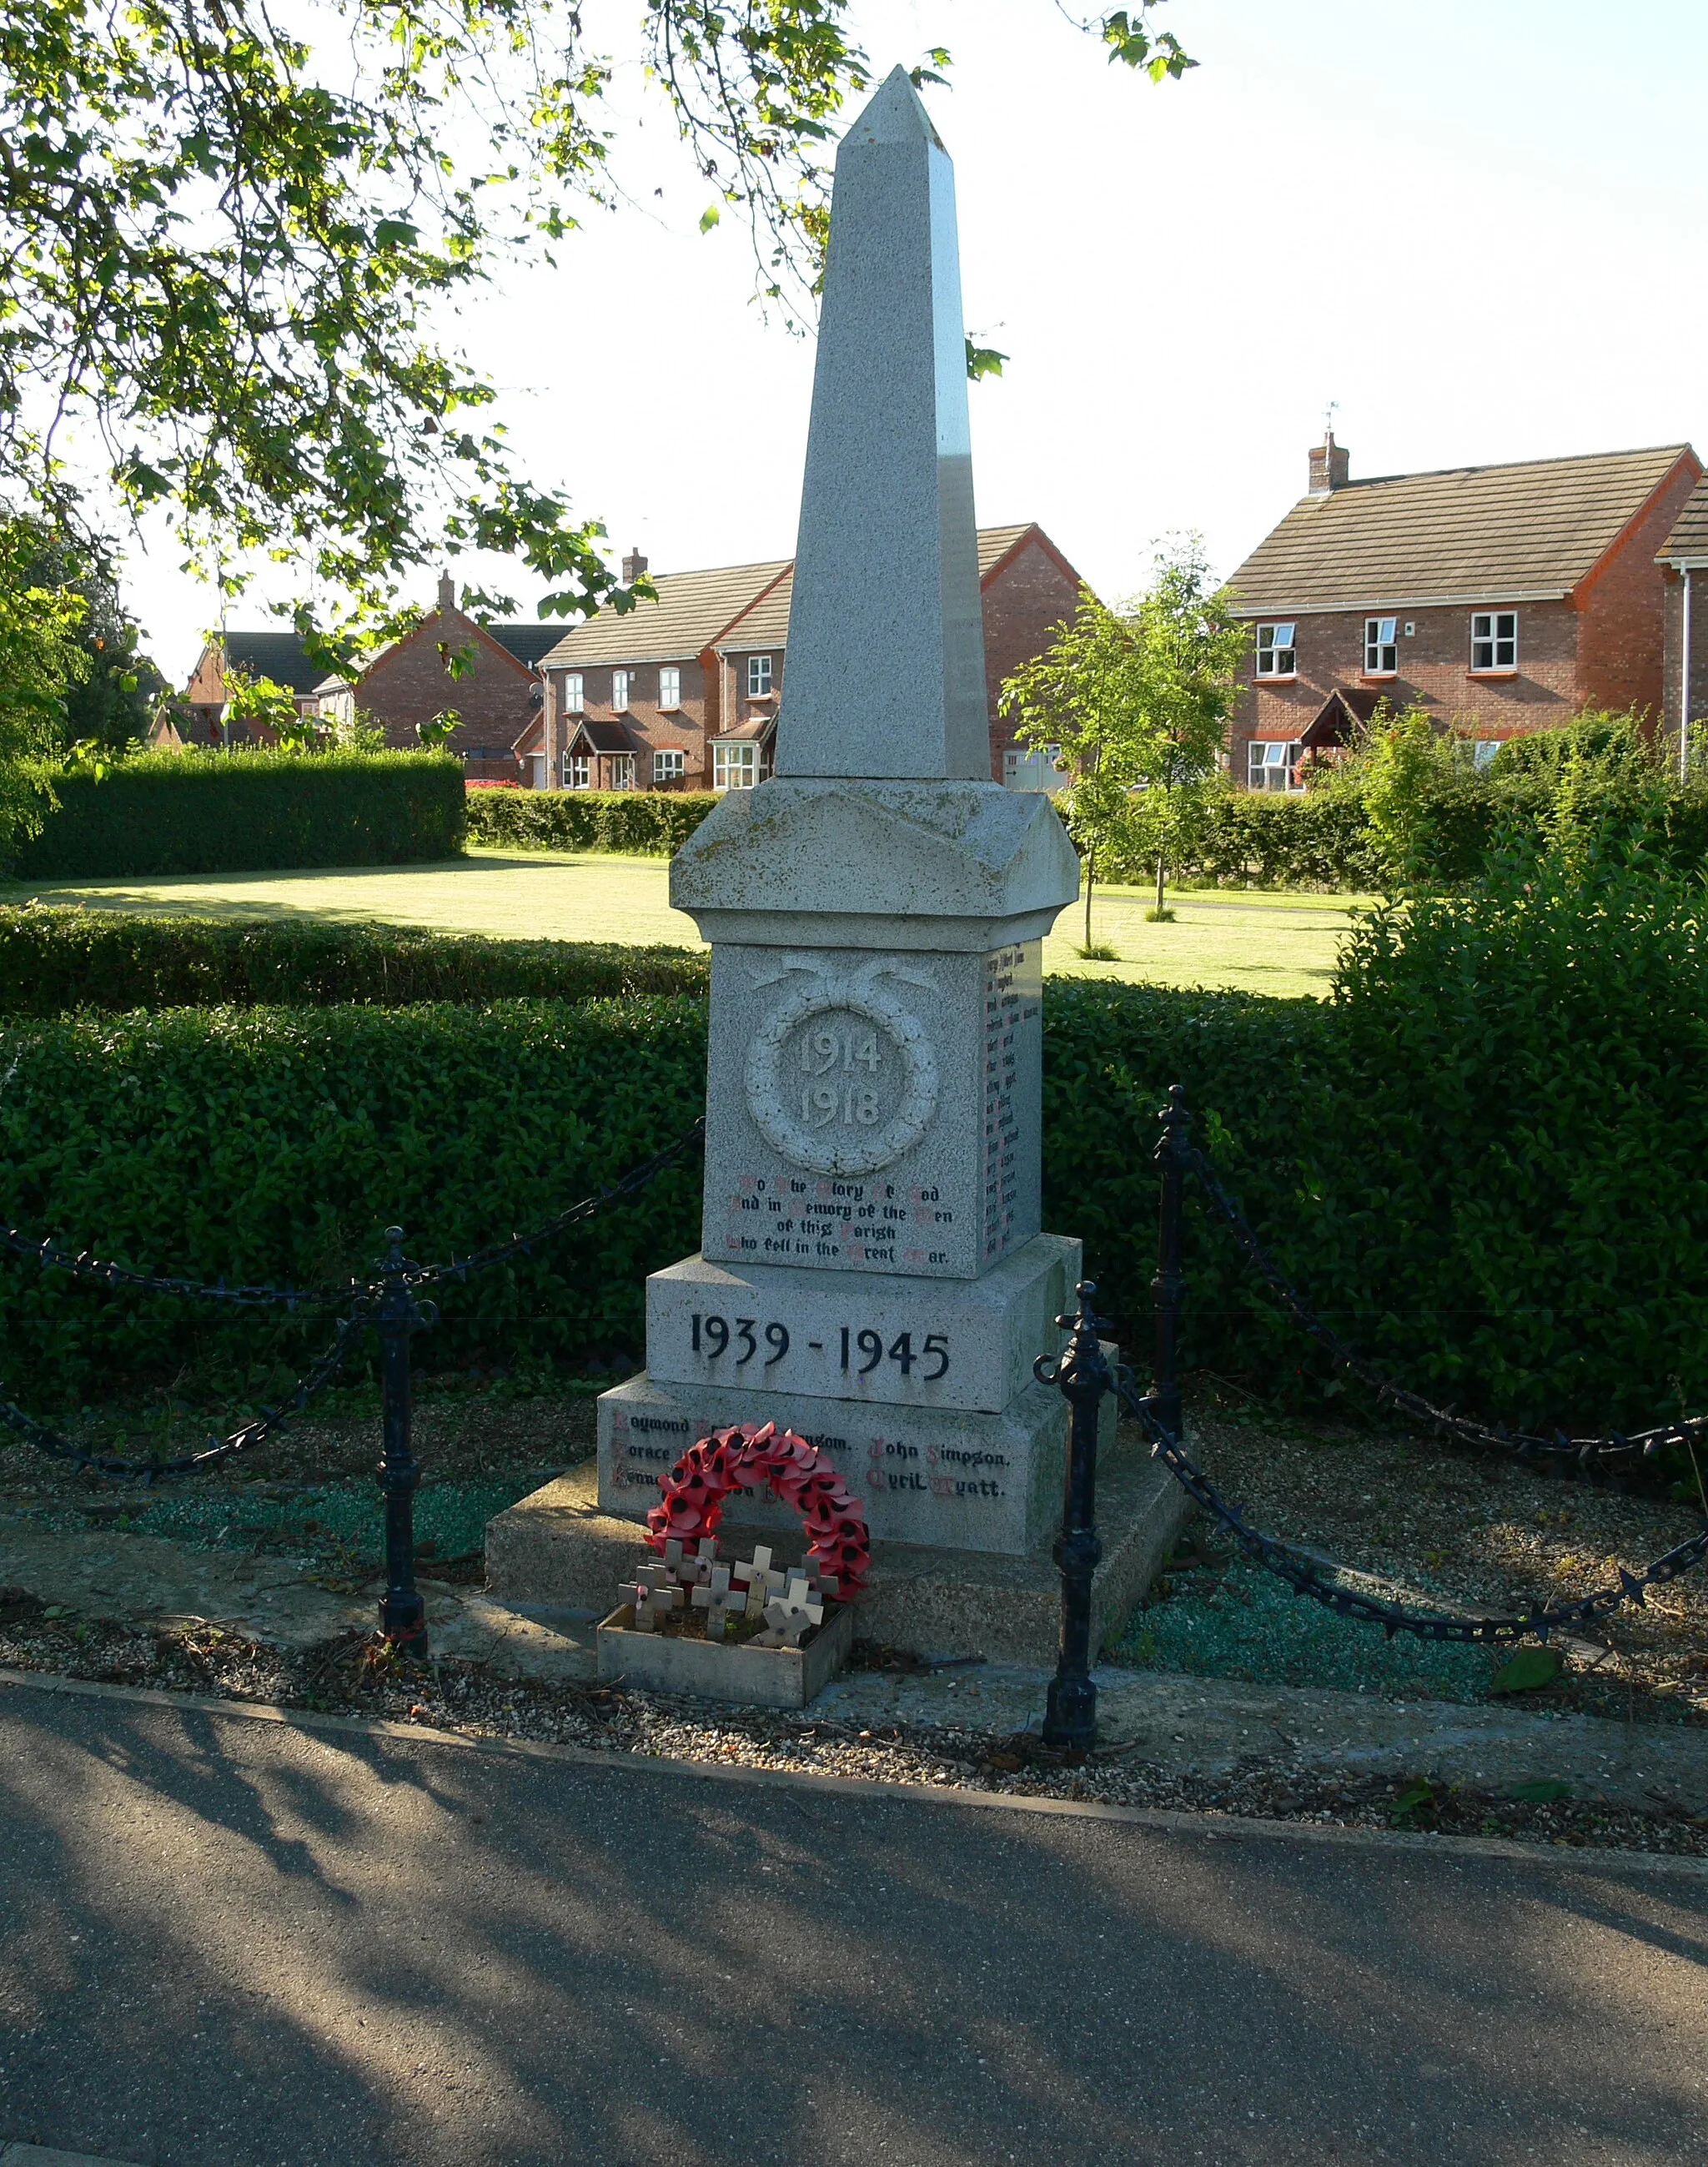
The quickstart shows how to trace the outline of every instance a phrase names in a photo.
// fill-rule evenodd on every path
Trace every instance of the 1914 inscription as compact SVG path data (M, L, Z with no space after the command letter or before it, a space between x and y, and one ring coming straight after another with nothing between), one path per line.
M1036 1233L1037 1099L1040 1047L1040 947L1035 940L993 951L873 956L858 951L736 951L716 958L714 1014L703 1253L721 1261L975 1279Z

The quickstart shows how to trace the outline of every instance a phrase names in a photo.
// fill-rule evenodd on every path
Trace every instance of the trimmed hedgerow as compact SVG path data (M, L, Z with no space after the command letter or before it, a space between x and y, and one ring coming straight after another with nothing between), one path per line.
M705 1103L705 1004L657 997L611 1003L194 1011L48 1023L0 1032L0 1163L5 1169L4 1216L33 1231L60 1232L135 1264L253 1280L326 1284L371 1271L388 1223L402 1224L413 1256L436 1260L541 1221L653 1153L694 1121ZM699 1169L692 1160L631 1201L536 1253L444 1290L445 1322L420 1344L426 1364L457 1367L477 1359L578 1362L639 1343L644 1275L697 1244ZM6 1348L4 1390L56 1401L125 1376L264 1375L273 1364L297 1366L329 1336L326 1323L265 1310L230 1315L186 1302L98 1288L12 1256L0 1262L0 1345Z
M393 1008L420 1002L539 998L570 1001L644 993L704 993L710 977L706 956L685 949L544 940L508 941L307 920L258 923L29 906L0 909L0 1015L45 1017L72 1011L270 1004L315 1007L352 1003Z
M492 846L670 856L690 836L718 800L714 793L632 792L520 791L480 789L468 793L469 840Z
M1632 1428L1708 1395L1708 943L1694 891L1589 858L1504 863L1474 890L1373 918L1356 934L1330 1004L1062 980L1044 991L1044 1224L1080 1235L1104 1306L1140 1364L1145 1353L1155 1229L1154 1116L1170 1083L1182 1082L1217 1163L1287 1270L1351 1343L1401 1376L1470 1411L1518 1423ZM546 1216L638 1162L689 1124L704 1103L704 1002L636 998L616 1003L196 1012L51 1022L0 1031L0 1209L22 1226L140 1263L244 1278L331 1280L363 1268L394 1218L418 1255L437 1256ZM431 1364L582 1361L640 1347L644 1274L697 1246L699 1174L690 1166L560 1245L444 1294L445 1322L421 1347ZM19 1259L0 1259L0 1333L9 1391L50 1403L118 1375L242 1370L306 1354L320 1327L264 1316L223 1317L73 1283ZM1318 1393L1335 1382L1194 1201L1188 1216L1187 1359L1268 1388Z
M460 763L443 754L335 752L309 755L265 750L227 754L193 748L178 752L137 755L115 763L98 777L91 771L42 775L57 803L45 809L41 833L17 845L11 874L29 881L131 877L414 862L456 856L463 848L466 796Z

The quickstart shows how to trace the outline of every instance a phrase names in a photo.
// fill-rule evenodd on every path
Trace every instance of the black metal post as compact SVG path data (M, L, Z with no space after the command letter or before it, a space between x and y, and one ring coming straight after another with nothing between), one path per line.
M1103 1399L1114 1385L1098 1339L1099 1322L1092 1308L1096 1287L1088 1280L1077 1286L1078 1314L1057 1318L1057 1325L1072 1334L1060 1359L1039 1357L1034 1371L1042 1382L1057 1384L1070 1404L1070 1429L1062 1528L1053 1550L1062 1587L1058 1668L1048 1690L1042 1740L1054 1751L1087 1753L1096 1741L1097 1688L1090 1676L1093 1576L1103 1551L1095 1525L1098 1416Z
M407 1281L408 1264L401 1248L402 1228L388 1228L389 1251L383 1269L384 1291L374 1317L382 1348L383 1454L378 1472L384 1497L386 1592L380 1603L380 1625L389 1641L413 1656L426 1656L427 1647L424 1601L415 1586L413 1502L420 1476L410 1439L410 1335L418 1326L432 1321L426 1307L416 1303Z
M1151 1284L1155 1312L1155 1365L1150 1401L1156 1420L1175 1440L1181 1435L1182 1409L1177 1373L1178 1330L1183 1296L1182 1253L1185 1181L1191 1147L1191 1120L1182 1085L1171 1086L1168 1105L1160 1113L1161 1129L1155 1155L1160 1171L1158 1266Z

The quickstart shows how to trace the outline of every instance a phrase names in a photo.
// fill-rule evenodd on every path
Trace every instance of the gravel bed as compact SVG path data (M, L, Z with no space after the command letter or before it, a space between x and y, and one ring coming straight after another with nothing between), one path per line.
M0 1665L20 1670L421 1725L475 1737L566 1743L603 1751L944 1787L1352 1828L1393 1829L1708 1857L1708 1820L1659 1803L1647 1814L1576 1802L1554 1785L1528 1786L1531 1795L1506 1797L1458 1787L1433 1793L1420 1783L1327 1778L1288 1756L1253 1756L1229 1774L1205 1778L1165 1769L1119 1747L1071 1766L1030 1739L944 1728L859 1730L780 1711L711 1711L702 1704L602 1688L512 1682L456 1659L413 1665L369 1637L353 1635L294 1656L208 1626L166 1635L80 1619L10 1591L0 1591Z
M1572 1600L1616 1580L1619 1568L1640 1566L1698 1529L1703 1515L1682 1499L1546 1474L1429 1438L1321 1423L1288 1422L1266 1410L1245 1409L1206 1389L1191 1410L1195 1456L1225 1497L1264 1530L1387 1585L1414 1605L1510 1611L1547 1596ZM1699 1569L1596 1624L1576 1629L1566 1647L1566 1673L1532 1703L1626 1720L1708 1723L1708 1571ZM1152 1593L1164 1600L1136 1619L1124 1645L1166 1619L1169 1597L1201 1597L1214 1574L1226 1575L1225 1539L1206 1531L1198 1571L1171 1571ZM1372 1628L1346 1625L1342 1633L1382 1640ZM1420 1680L1408 1680L1406 1691L1430 1690ZM1465 1698L1451 1687L1438 1697Z

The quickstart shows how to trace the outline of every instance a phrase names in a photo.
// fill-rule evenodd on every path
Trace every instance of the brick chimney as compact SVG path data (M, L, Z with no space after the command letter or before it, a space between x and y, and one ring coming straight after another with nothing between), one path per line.
M1323 445L1311 449L1309 455L1309 495L1325 495L1348 485L1350 453L1336 444L1331 428L1326 432Z
M648 559L636 548L621 559L621 579L626 585L631 585L648 569Z
M438 610L442 614L455 612L457 606L456 585L449 571L442 574L438 584Z

